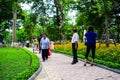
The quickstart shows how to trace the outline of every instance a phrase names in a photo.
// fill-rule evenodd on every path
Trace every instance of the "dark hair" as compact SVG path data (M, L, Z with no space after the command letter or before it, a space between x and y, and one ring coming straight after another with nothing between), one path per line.
M77 32L77 31L74 27L72 30L73 32Z
M88 32L94 32L93 26L91 24L88 29Z
M42 37L44 35L47 36L47 34L45 33L43 34L42 33Z

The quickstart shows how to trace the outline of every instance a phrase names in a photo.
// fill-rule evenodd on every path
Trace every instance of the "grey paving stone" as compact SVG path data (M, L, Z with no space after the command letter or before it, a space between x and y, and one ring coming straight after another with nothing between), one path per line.
M80 61L76 64L75 65L71 65L72 59L72 58L61 54L53 53L52 54L48 59L46 62L42 62L44 69L43 73L46 72L45 74L41 75L41 72L40 75L37 76L35 80L120 80L120 74L118 74L114 72L107 70L96 66L92 66L91 68L90 64L87 64L86 68L84 65L83 67L84 63L81 61ZM39 54L35 54L38 55L40 57L42 56ZM45 78L42 78L43 77Z

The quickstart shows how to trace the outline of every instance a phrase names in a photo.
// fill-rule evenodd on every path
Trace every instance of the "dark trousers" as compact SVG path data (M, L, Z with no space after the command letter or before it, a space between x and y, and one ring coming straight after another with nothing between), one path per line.
M78 62L77 55L77 49L75 49L75 43L72 43L72 47L73 57L73 61L74 63Z
M48 49L42 49L42 57L43 61L47 60L48 58Z
M39 42L38 49L39 47L39 54L41 51L41 47Z
M85 58L88 59L88 56L90 52L91 49L92 51L92 59L96 58L95 57L95 53L96 45L87 45L86 54L85 53Z
M27 43L26 46L29 47L29 43Z

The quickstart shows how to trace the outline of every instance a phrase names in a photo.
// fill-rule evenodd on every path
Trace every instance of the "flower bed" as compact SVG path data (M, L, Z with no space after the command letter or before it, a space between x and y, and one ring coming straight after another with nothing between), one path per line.
M120 71L120 45L116 45L118 46L116 47L112 44L111 43L110 47L107 48L105 45L106 44L102 44L100 48L99 49L99 44L97 44L96 47L96 55L95 62L101 64L112 68L119 69ZM57 44L55 44L55 50L54 51L70 55L72 56L72 52L71 49L72 51L71 47L71 43L69 43L65 45ZM85 47L84 43L79 43L78 52L78 57L84 59L84 57L86 50L86 45ZM90 61L91 59L91 53L89 59Z

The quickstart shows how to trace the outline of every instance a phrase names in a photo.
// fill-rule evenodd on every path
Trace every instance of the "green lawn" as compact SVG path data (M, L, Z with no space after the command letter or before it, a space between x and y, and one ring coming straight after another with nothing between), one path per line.
M22 49L17 50L16 48L0 48L0 80L12 80L14 76L15 76L19 73L27 69L30 65L31 60L31 56L29 54L25 54L27 53Z

